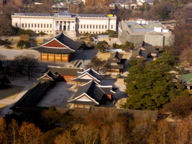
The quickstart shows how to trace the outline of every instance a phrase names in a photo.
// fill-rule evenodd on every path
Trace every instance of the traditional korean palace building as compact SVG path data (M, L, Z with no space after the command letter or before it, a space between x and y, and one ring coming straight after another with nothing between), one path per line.
M39 51L41 54L40 58L41 60L50 61L68 62L73 55L74 55L76 50L81 46L81 42L76 42L71 39L67 36L64 34L62 33L60 34L46 42L39 46L39 47L33 49Z
M118 52L114 52L113 54L112 52L108 60L109 65L107 71L107 72L112 73L121 73L123 71L126 60L126 59L121 58L123 57L123 54L122 54Z
M54 72L52 73L57 73L59 76L59 80L64 81L72 81L75 77L76 79L77 73L78 73L82 71L82 68L72 67L66 67L52 66L48 66L49 71Z
M76 83L82 83L80 84L88 82L90 82L88 81L93 80L100 83L101 79L106 75L102 74L101 74L92 69L88 68L90 69L88 69L84 71L78 71L77 73L77 77L71 80L78 82Z
M112 97L115 93L112 89L112 85L106 86L101 85L94 80L90 80L90 81L84 84L80 85L79 86L77 91L69 101L68 99L68 102L73 104L73 108L90 108L92 106L98 106L103 103L104 103L109 100L111 100L114 98Z
M105 30L112 30L116 31L117 23L117 18L115 15L109 14L111 15L101 14L72 14L68 12L61 12L57 13L16 13L12 14L12 26L21 28L22 29L30 29L35 32L37 33L42 32L49 34L55 34L62 31L69 32L73 33L75 35L79 33L86 33L97 34L102 33L107 31Z
M108 101L112 101L113 100L113 96L115 93L113 90L113 89L112 85L102 85L100 84L105 75L101 74L96 71L92 69L88 69L86 70L77 72L77 77L71 80L78 82L77 83L77 91L68 102L72 104L72 108L89 108L93 106L98 106Z

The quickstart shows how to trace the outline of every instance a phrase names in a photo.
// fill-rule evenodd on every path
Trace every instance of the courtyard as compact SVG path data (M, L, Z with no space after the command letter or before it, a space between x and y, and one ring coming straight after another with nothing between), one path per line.
M37 105L37 106L42 107L46 107L55 106L57 108L66 108L68 107L68 103L67 102L70 97L76 92L75 85L76 87L76 83L74 82L57 82L55 87L49 90L43 98Z

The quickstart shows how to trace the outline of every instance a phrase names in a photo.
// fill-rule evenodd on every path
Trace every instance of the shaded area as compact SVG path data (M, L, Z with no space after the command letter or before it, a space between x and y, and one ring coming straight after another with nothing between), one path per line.
M24 87L22 86L4 86L4 87L0 89L0 99L14 99L19 93L20 92L21 92Z
M36 107L37 103L39 102L49 89L53 87L55 84L56 83L51 81L48 81L44 82L40 82L31 88L13 107L11 107L11 109L16 110L25 110L27 108L32 108Z

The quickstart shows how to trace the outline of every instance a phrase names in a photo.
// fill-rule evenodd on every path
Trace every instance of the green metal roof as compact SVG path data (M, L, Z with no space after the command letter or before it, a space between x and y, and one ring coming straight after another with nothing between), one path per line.
M153 29L155 27L163 27L158 23L150 23L146 25L141 25L146 29Z
M183 75L183 77L186 82L192 82L192 73L187 74Z

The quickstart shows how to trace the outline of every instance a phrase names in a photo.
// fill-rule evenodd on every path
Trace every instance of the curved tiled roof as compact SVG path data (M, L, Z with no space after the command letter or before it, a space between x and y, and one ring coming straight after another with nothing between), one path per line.
M41 46L37 48L34 48L34 50L36 50L40 52L46 53L50 53L63 54L73 53L76 52L70 49L68 49L64 48L66 49L56 48L58 47L53 48L49 48Z
M103 97L105 93L106 94L114 94L116 93L112 90L112 86L102 86L98 84L98 83L93 80L90 80L90 81L83 85L80 85L78 90L73 97L69 102L74 103L78 102L79 103L85 103L83 104L88 103L86 104L90 103L90 101L78 101L78 99L79 98L83 96L86 96L91 99L94 104L95 102L95 105L99 105L99 103Z
M82 43L81 42L77 42L71 39L67 36L64 34L62 33L60 34L55 37L44 43L40 46L36 48L33 48L36 50L40 52L47 53L51 53L64 54L73 53L80 47Z

